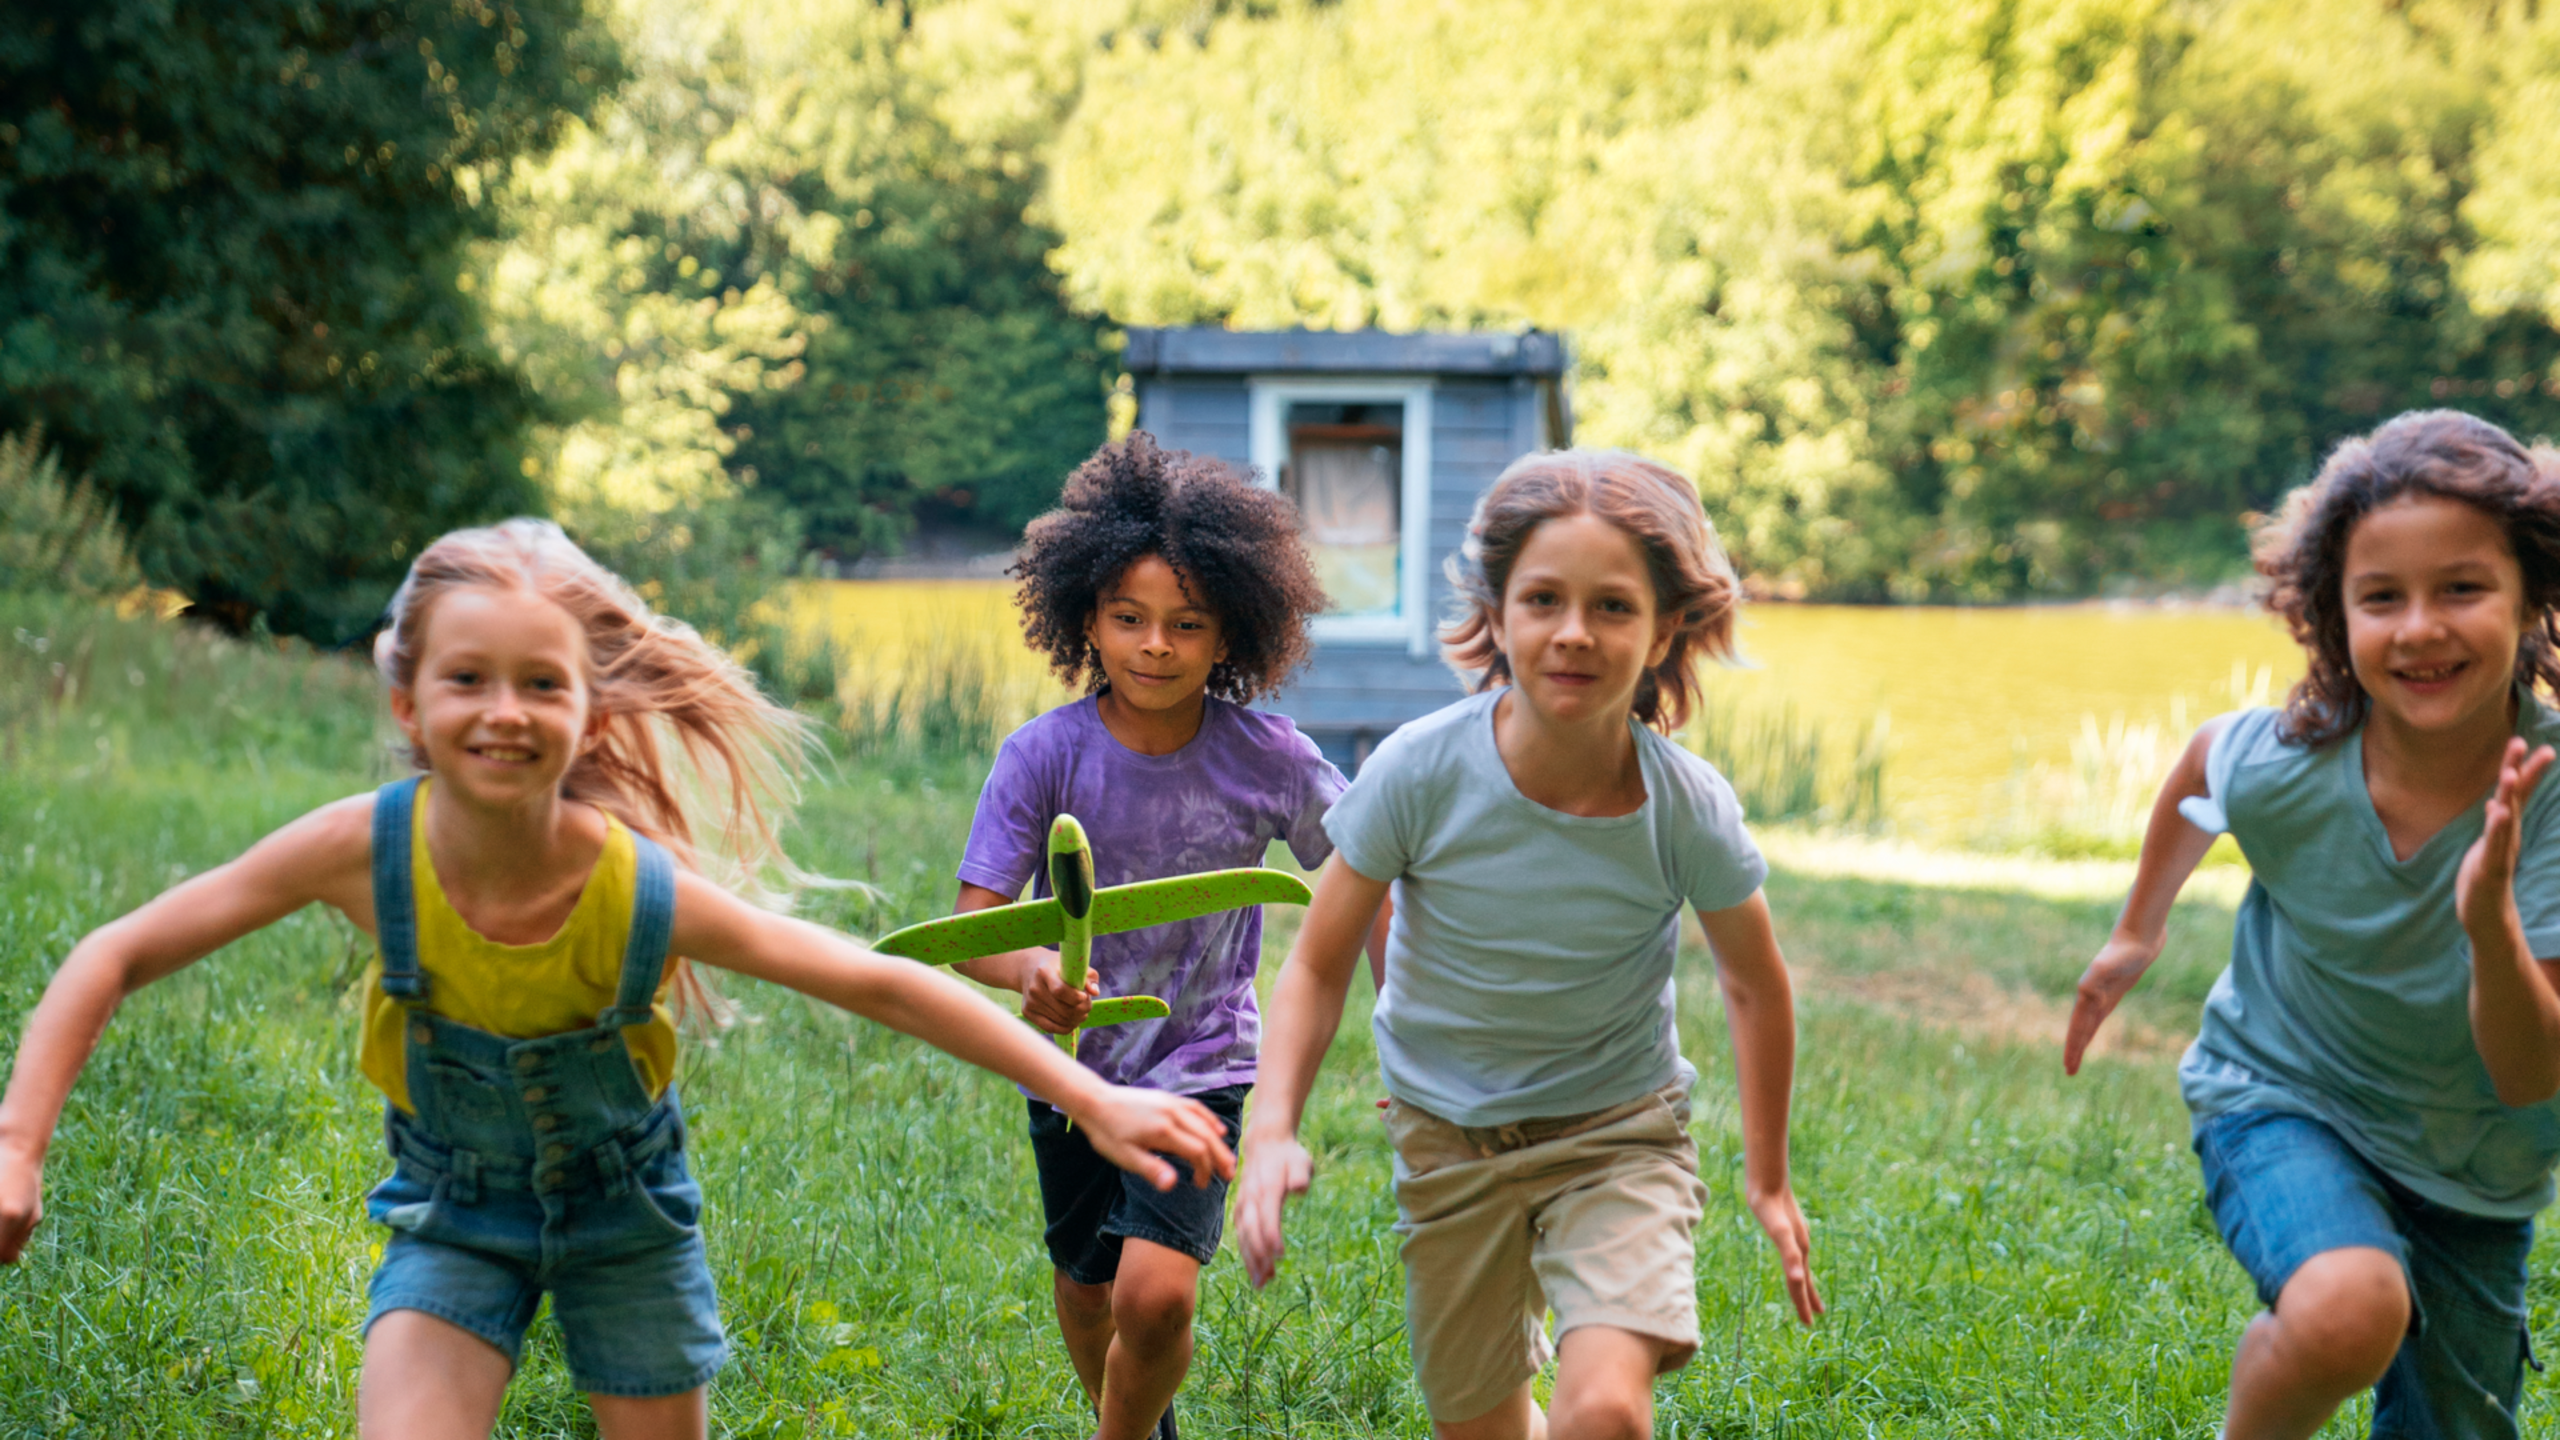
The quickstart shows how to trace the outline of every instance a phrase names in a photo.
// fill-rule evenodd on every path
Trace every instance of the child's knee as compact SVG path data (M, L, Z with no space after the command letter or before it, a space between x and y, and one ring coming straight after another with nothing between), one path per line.
M1125 1336L1140 1343L1171 1343L1188 1334L1197 1308L1196 1281L1184 1275L1123 1274L1113 1287L1110 1305L1116 1328Z
M2278 1297L2276 1313L2284 1328L2285 1344L2296 1363L2318 1370L2343 1388L2359 1389L2374 1382L2387 1369L2409 1330L2412 1311L2406 1275L2396 1257L2371 1247L2352 1247L2318 1254L2297 1270Z
M1114 1287L1111 1283L1088 1284L1075 1280L1064 1271L1054 1271L1053 1292L1057 1309L1063 1314L1082 1323L1096 1323L1110 1318L1114 1310Z
M1652 1433L1652 1407L1649 1389L1630 1390L1609 1386L1595 1386L1556 1396L1548 1411L1548 1432L1558 1440L1643 1440Z

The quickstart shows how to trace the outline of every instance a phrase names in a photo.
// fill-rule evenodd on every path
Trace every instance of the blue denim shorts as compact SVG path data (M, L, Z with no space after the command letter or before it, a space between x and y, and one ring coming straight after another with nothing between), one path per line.
M2380 1171L2320 1120L2283 1112L2246 1109L2203 1120L2194 1132L2209 1204L2224 1241L2270 1307L2302 1264L2325 1251L2364 1246L2393 1255L2407 1274L2412 1302L2411 1330L2377 1388L2372 1436L2432 1440L2513 1440L2524 1366L2532 1360L2526 1325L2526 1258L2532 1243L2532 1222L2472 1215L2426 1200Z
M1180 1252L1205 1265L1213 1258L1221 1241L1228 1182L1212 1177L1206 1189L1194 1185L1186 1168L1169 1191L1161 1192L1100 1156L1063 1114L1038 1099L1028 1100L1030 1131L1046 1221L1045 1244L1054 1267L1081 1285L1106 1284L1116 1276L1125 1239L1142 1239ZM1220 1119L1230 1149L1239 1143L1243 1107L1250 1085L1236 1085L1191 1096Z
M370 1285L366 1330L390 1310L413 1309L459 1326L519 1362L523 1339L547 1291L574 1386L587 1393L641 1398L681 1394L707 1383L728 1357L716 1294L698 1225L701 1198L678 1149L669 1148L644 1160L617 1194L590 1188L546 1194L481 1185L467 1204L456 1199L450 1179L406 1157L368 1197L368 1213L393 1229Z

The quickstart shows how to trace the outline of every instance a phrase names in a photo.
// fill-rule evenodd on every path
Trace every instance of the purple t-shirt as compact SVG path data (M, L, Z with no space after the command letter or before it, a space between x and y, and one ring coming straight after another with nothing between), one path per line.
M1076 815L1091 841L1097 885L1106 887L1163 877L1261 864L1273 839L1284 840L1300 864L1313 870L1332 853L1321 819L1347 782L1289 719L1210 698L1197 736L1169 756L1139 755L1111 737L1091 696L1036 717L1005 740L985 782L957 878L1012 897L1031 879L1047 895L1046 844L1050 824L1060 813ZM1106 1080L1185 1095L1253 1081L1261 1026L1253 983L1260 959L1261 908L1248 908L1094 939L1091 959L1105 996L1149 993L1169 1003L1169 1017L1087 1030L1079 1040L1079 1059Z

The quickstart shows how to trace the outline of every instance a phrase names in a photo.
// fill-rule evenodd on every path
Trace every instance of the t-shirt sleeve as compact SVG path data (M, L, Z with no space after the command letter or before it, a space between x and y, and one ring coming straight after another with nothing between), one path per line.
M2230 831L2229 809L2233 775L2241 760L2277 718L2278 712L2263 709L2238 712L2221 725L2208 745L2206 761L2207 795L2183 797L2178 807L2181 816L2208 834L2218 835Z
M1295 805L1282 835L1299 866L1311 871L1320 867L1336 848L1325 827L1325 816L1344 793L1348 782L1309 737L1291 728L1290 739L1295 748Z
M1387 738L1323 816L1322 827L1337 852L1362 876L1381 882L1395 879L1409 868L1415 836L1412 818L1416 772L1397 736Z
M2560 960L2560 794L2554 794L2553 783L2548 778L2527 807L2514 882L2514 891L2529 953L2536 959Z
M1762 887L1769 867L1745 826L1742 808L1727 780L1703 762L1693 760L1679 766L1678 792L1684 802L1668 836L1674 877L1684 898L1701 913L1723 910L1745 902Z
M1036 872L1045 850L1046 832L1053 808L1050 786L1043 783L1037 761L1018 733L1001 746L983 787L957 873L957 879L1015 899Z

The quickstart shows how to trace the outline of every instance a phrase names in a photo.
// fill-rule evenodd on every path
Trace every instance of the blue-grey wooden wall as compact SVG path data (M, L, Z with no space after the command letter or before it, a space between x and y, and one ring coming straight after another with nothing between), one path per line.
M1507 464L1538 446L1543 397L1534 378L1445 376L1433 381L1428 557L1431 619L1435 625L1450 612L1451 592L1444 566L1461 543L1476 500ZM1462 686L1433 648L1418 658L1406 642L1335 640L1319 641L1314 659L1268 707L1289 716L1348 771L1390 730L1462 697ZM1166 447L1212 455L1244 468L1250 465L1250 382L1240 375L1155 375L1140 380L1137 423ZM1361 376L1298 373L1287 378L1357 379Z

